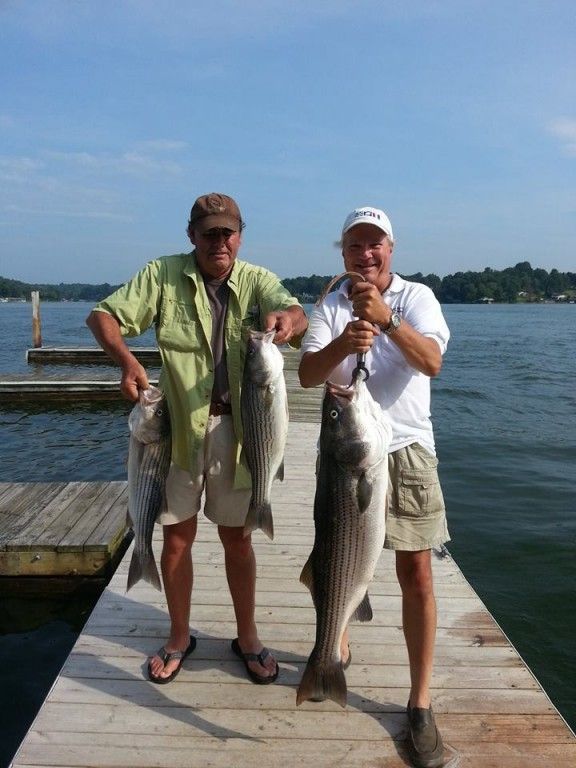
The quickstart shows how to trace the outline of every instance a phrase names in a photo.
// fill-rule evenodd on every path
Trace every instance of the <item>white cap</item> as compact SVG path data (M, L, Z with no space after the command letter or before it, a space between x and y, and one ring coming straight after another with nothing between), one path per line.
M355 225L365 223L374 225L383 231L393 243L393 232L390 220L383 210L371 207L355 208L346 218L342 230L342 236Z

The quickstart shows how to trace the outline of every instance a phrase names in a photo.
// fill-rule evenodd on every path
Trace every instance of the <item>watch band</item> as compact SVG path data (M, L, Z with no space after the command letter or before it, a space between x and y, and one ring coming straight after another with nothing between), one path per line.
M385 334L390 335L397 330L401 323L401 317L397 312L393 311L391 315L390 321L387 327L383 329Z

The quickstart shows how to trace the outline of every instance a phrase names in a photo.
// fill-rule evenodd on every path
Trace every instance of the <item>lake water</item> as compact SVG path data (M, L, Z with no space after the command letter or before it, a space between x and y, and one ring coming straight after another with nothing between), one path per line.
M452 305L443 307L452 335L441 374L433 383L433 415L442 481L452 537L449 548L457 563L573 729L576 725L576 705L573 691L576 626L574 590L576 582L576 305ZM55 407L0 405L0 482L29 481L124 479L128 404ZM16 654L22 654L21 667L40 661L29 677L21 674L0 693L0 705L4 713L10 703L8 721L3 717L0 766L9 761L91 608L82 600L71 610L70 602L11 603L7 606L0 629L0 655L5 670L14 666ZM0 373L28 373L32 370L47 376L65 375L65 366L26 366L25 351L31 342L31 304L0 304ZM45 346L93 345L92 337L83 322L90 305L79 303L42 304L43 342ZM152 334L134 343L154 345Z

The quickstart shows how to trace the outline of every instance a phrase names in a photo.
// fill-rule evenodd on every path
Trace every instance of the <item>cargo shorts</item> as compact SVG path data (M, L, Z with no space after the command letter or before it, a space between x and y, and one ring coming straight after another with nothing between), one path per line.
M450 540L447 525L444 501L437 470L438 462L437 458L418 443L414 443L388 455L389 481L387 500L385 549L404 551L416 551L434 548Z
M244 526L251 498L251 489L234 489L234 479L236 463L236 442L231 414L208 417L202 460L196 474L192 474L172 463L170 467L166 483L166 508L158 517L156 522L163 525L170 525L190 519L198 513L202 505L202 499L204 495L204 514L213 523L228 527L239 527Z

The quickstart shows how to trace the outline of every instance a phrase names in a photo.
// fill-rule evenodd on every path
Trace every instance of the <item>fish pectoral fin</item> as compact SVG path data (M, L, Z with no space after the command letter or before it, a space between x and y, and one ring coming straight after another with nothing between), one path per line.
M363 473L358 480L357 489L357 502L359 511L363 513L369 508L372 496L372 484L365 474L367 473Z
M373 617L373 613L369 599L368 592L366 592L361 602L354 613L352 615L350 619L362 622L366 622L371 621Z
M302 570L300 577L300 582L308 588L313 596L314 592L313 586L314 582L312 564L312 559L313 558L309 557Z
M280 481L284 481L284 460L282 460L281 464L280 464L276 473L275 478L276 479Z

